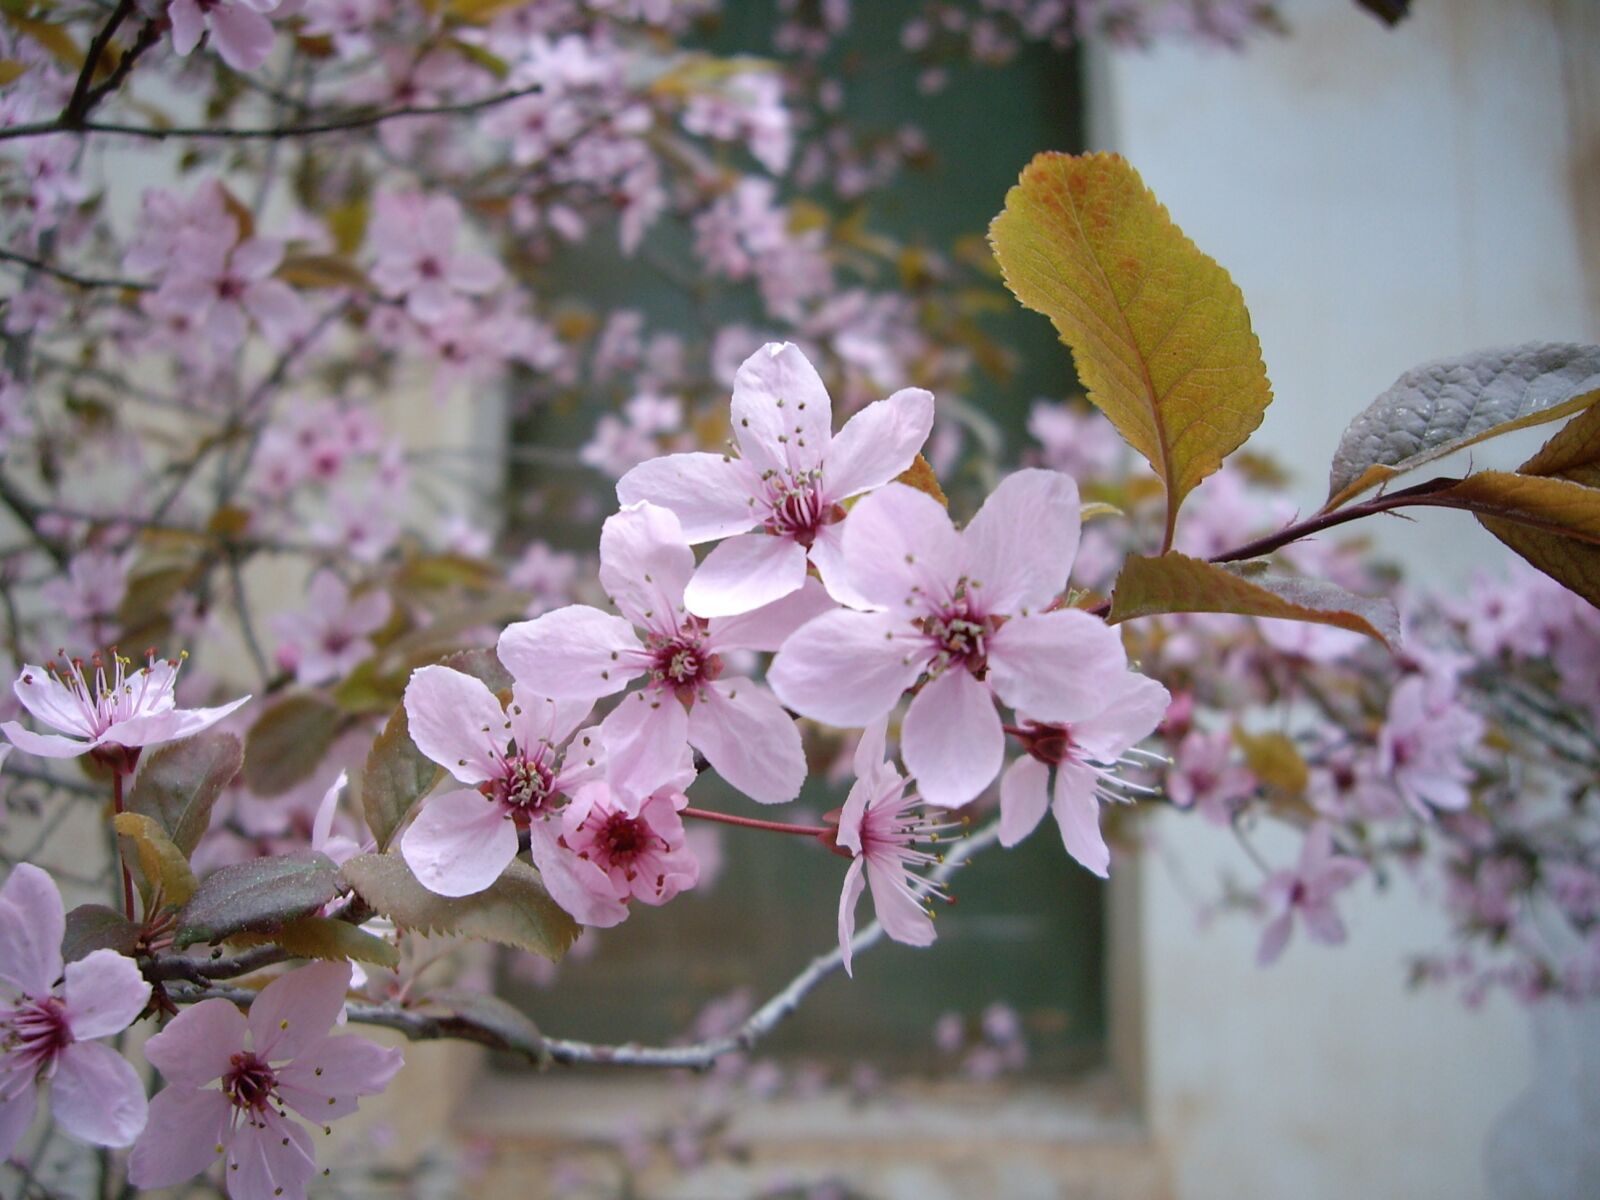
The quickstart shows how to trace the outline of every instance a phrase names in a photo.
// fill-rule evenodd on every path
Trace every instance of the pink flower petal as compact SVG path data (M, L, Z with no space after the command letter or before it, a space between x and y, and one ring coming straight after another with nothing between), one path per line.
M554 700L537 694L520 682L513 686L512 702L507 714L518 747L525 753L531 753L542 746L552 749L566 742L592 711L593 704L589 701Z
M228 1148L228 1185L230 1200L298 1200L306 1195L307 1189L317 1173L312 1136L303 1126L268 1109L257 1123L244 1122L235 1127Z
M118 1147L131 1145L146 1124L147 1102L142 1082L135 1068L111 1047L95 1042L75 1042L59 1052L51 1089L52 1111L60 1127L71 1136L91 1144Z
M854 415L834 437L823 465L823 494L833 503L885 484L909 468L930 434L934 415L934 397L924 389L910 388L899 390L886 399L873 402Z
M1000 838L1002 846L1011 847L1017 845L1036 828L1049 806L1048 780L1049 769L1043 762L1025 755L1011 764L1002 775L1000 794Z
M229 1125L234 1108L219 1088L200 1089L178 1085L165 1088L150 1101L148 1120L129 1157L129 1181L137 1187L147 1189L168 1187L184 1182L220 1161L217 1147L225 1144L231 1136ZM227 1003L219 1000L202 1003Z
M313 819L311 834L311 845L313 849L322 851L328 843L340 796L348 781L347 772L341 770L332 785L326 790Z
M807 556L804 548L790 539L762 534L742 534L719 543L702 562L685 589L684 602L690 612L704 618L728 617L749 612L775 602L797 591L807 579Z
M859 500L844 523L843 544L847 584L871 602L892 612L906 613L909 601L919 608L951 598L964 567L962 543L945 511L931 496L902 484L890 484Z
M32 664L25 664L13 686L13 691L24 707L39 720L52 728L78 737L89 738L93 736L93 730L84 705L75 694L43 668Z
M1280 957L1289 939L1292 929L1292 915L1286 912L1267 924L1263 932L1257 954L1257 964L1264 967L1270 965Z
M9 1097L0 1095L0 1161L8 1160L18 1141L30 1130L37 1111L37 1088L30 1083L22 1087Z
M346 962L314 962L282 975L266 986L251 1005L247 1017L255 1053L271 1062L291 1060L326 1037L343 1010L351 976L351 965Z
M401 839L401 854L419 882L436 894L455 897L476 894L492 885L516 856L518 840L515 826L497 804L475 790L458 790L429 798Z
M775 469L788 474L805 472L821 463L832 438L832 404L819 375L798 347L790 343L769 343L749 357L736 372L731 405L733 431L744 459L759 470Z
M1052 470L1026 469L1004 478L963 532L968 579L985 611L991 614L1044 609L1064 590L1079 541L1080 511L1077 485L1070 476Z
M603 523L600 541L600 583L625 617L641 627L668 634L677 631L684 604L684 591L695 569L694 556L683 536L680 523L670 510L646 502L622 509Z
M648 502L670 509L678 516L685 538L692 544L745 532L757 523L749 479L749 469L721 454L698 452L667 455L645 461L624 474L616 486L620 505Z
M148 1001L150 988L132 959L108 949L98 949L77 961L66 964L63 994L65 1014L75 1039L82 1041L104 1037L120 1032L135 1020Z
M1079 764L1067 763L1057 768L1053 809L1065 847L1070 855L1088 870L1105 879L1108 875L1110 855L1100 829L1100 803L1095 793L1096 777L1092 770Z
M144 1045L145 1059L174 1085L197 1087L221 1077L228 1068L231 1056L243 1050L248 1026L244 1017L231 1002L218 998L210 998L184 1009Z
M689 714L688 739L728 783L759 803L781 803L796 799L806 776L806 761L797 724L767 690L747 679L722 680L701 691Z
M181 57L189 55L199 42L206 29L204 16L196 0L174 0L168 7L167 14L171 23L174 52Z
M859 780L870 779L882 773L886 764L887 752L887 716L867 724L860 735L852 759L854 773Z
M738 648L774 653L789 636L808 621L834 609L835 605L817 580L807 578L799 589L774 602L748 612L712 620L708 629L708 640L714 653Z
M1098 761L1109 764L1153 732L1164 718L1171 701L1168 690L1154 679L1129 671L1115 684L1112 697L1101 711L1072 725L1073 738Z
M284 258L284 243L273 239L251 238L239 243L232 251L229 262L233 272L244 280L257 281L268 278L277 268Z
M636 812L640 803L654 791L680 778L688 743L689 717L680 701L670 693L647 688L625 697L600 725L608 783L631 812Z
M64 909L60 894L52 878L41 868L22 862L12 870L0 892L0 979L9 981L25 994L36 997L49 996L63 969L61 946L65 931Z
M496 696L478 679L442 665L429 665L414 671L403 694L409 734L419 750L451 773L460 783L477 784L499 775L499 759L509 737L509 721Z
M227 65L238 71L251 71L261 66L271 52L275 34L270 21L251 9L238 5L225 5L213 9L210 14L212 41L217 51Z
M895 941L912 946L926 946L932 944L936 936L932 918L905 882L906 870L897 860L881 861L875 857L867 857L866 875L873 899L875 914L885 933Z
M15 721L0 723L0 730L16 748L26 753L41 757L60 758L77 757L88 751L93 743L52 735L42 735L29 731Z
M247 695L220 706L194 709L175 709L144 716L138 716L113 724L101 739L129 747L141 747L167 741L180 740L211 727L248 702L251 697Z
M382 1091L403 1066L403 1055L399 1049L381 1046L363 1037L352 1035L328 1036L299 1055L278 1072L279 1091L286 1103L308 1119L319 1124L350 1114L357 1109L357 1097Z
M1010 619L988 639L989 679L995 691L1005 703L1047 722L1075 721L1092 716L1102 710L1108 686L1116 684L1127 671L1126 654L1118 632L1094 616L1078 610L1061 610Z
M917 681L932 652L917 642L898 615L837 610L809 621L786 640L769 668L767 682L782 703L805 716L840 727L859 727L891 711L904 691Z
M844 878L838 913L838 934L842 961L846 974L853 977L853 939L855 927L855 910L865 886L864 869L866 860L858 856L851 863Z
M645 669L643 649L629 622L589 606L571 605L507 627L499 638L498 657L518 681L524 682L535 692L558 699L593 700L620 690Z
M930 804L947 807L962 806L983 791L999 773L1004 757L1004 735L989 688L965 670L957 668L946 671L921 690L908 709L902 731L902 756L908 771L915 777L919 794Z
M882 609L887 606L875 603L855 589L851 582L844 555L844 530L848 524L848 520L821 527L817 532L809 551L809 560L815 568L828 595L838 603L860 610Z
M496 260L486 255L470 254L461 254L454 257L449 270L449 283L458 290L472 294L482 294L494 290L504 278L504 271Z
M1326 945L1340 945L1346 940L1347 932L1344 924L1337 912L1329 903L1302 906L1300 913L1308 934L1313 940Z
M531 830L530 847L532 860L552 898L581 925L597 928L609 928L621 923L628 916L628 909L605 884L605 876L594 864L583 861L557 843L556 834L548 823L539 823Z

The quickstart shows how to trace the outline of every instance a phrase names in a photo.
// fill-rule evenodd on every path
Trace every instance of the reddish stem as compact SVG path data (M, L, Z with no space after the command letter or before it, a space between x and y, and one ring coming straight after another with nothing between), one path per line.
M797 825L736 816L728 814L689 807L681 810L680 816L719 822L742 827L795 835L815 837L826 837L834 831L829 827Z
M133 885L130 871L123 853L120 835L117 835L117 853L122 876L125 914L130 923L135 921L135 914ZM123 796L124 774L119 768L113 772L113 797L114 815L121 815L124 811L124 800Z

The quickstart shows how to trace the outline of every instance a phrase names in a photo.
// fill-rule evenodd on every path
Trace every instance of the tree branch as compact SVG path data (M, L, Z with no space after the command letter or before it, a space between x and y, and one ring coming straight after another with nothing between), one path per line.
M35 257L9 250L0 247L0 260L14 263L78 287L87 289L102 288L143 291L153 290L153 285L145 282L121 278L88 276L55 266Z
M842 954L837 948L818 956L732 1032L723 1036L681 1046L652 1046L635 1043L605 1044L562 1038L543 1038L533 1045L513 1041L502 1032L461 1013L406 1008L395 1005L349 1004L346 1011L350 1021L395 1029L414 1041L450 1039L468 1041L521 1056L539 1066L550 1062L571 1065L707 1070L724 1055L750 1050L800 1007L809 992L842 966ZM933 882L944 883L971 857L999 841L999 820L951 846L943 862L928 875ZM247 1009L257 993L243 988L195 988L179 986L168 991L172 999L181 1005L219 996ZM875 919L853 939L857 956L883 939L882 925ZM216 964L194 964L197 974L217 979ZM249 955L241 955L229 962L242 963Z

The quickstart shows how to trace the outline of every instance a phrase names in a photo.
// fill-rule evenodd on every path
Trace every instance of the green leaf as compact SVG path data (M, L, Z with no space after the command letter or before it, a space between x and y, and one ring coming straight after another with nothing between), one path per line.
M1040 154L1025 169L990 228L990 240L1009 288L1023 304L1047 315L1070 348L1089 399L1107 415L1125 439L1149 461L1168 491L1167 542L1181 501L1257 428L1273 396L1242 294L1222 267L1199 250L1183 233L1125 160L1109 154Z
M148 911L158 887L163 906L181 907L187 903L196 890L196 880L185 855L170 839L161 824L151 817L140 813L124 812L114 816L114 827L119 836L133 844L142 885L141 889Z
M346 288L365 292L371 290L371 283L354 261L340 255L320 254L290 255L284 259L276 273L277 278L295 287L310 289Z
M315 913L337 894L339 868L327 856L312 850L284 856L261 858L221 868L206 878L180 914L174 945L178 950L199 942L215 943L242 932L277 932L290 922Z
M1486 530L1536 568L1600 607L1600 490L1565 478L1501 472L1479 472L1430 497L1428 501L1471 511ZM1566 451L1552 452L1551 461L1565 462Z
M1251 733L1236 725L1233 730L1233 739L1244 754L1246 764L1258 780L1291 796L1298 796L1304 792L1309 782L1309 769L1293 740L1283 733L1275 731Z
M262 797L281 795L313 774L344 727L341 711L317 696L303 693L290 696L263 712L247 733L243 771L245 784Z
M399 951L395 945L344 920L320 916L307 916L288 923L274 933L239 933L228 940L238 946L278 945L291 955L300 958L359 962L393 969L399 965Z
M444 775L443 769L419 751L409 736L407 713L402 705L394 711L369 753L363 772L361 796L366 822L380 850L385 850L417 801L433 789Z
M1170 553L1152 558L1129 556L1116 580L1109 620L1112 624L1139 617L1186 612L1212 612L1319 623L1358 632L1391 646L1399 642L1399 616L1390 601L1361 597L1330 584L1309 580L1256 574L1247 578L1231 569L1180 554Z
M121 913L106 906L95 904L85 904L67 912L62 952L65 962L78 961L97 949L110 949L132 958L137 951L138 928Z
M426 933L443 933L493 941L536 953L557 962L579 934L578 925L551 899L535 869L518 859L488 890L458 899L436 895L419 882L397 853L359 855L343 864L344 879L369 906L393 920L398 926Z
M1434 361L1409 370L1348 426L1332 462L1326 511L1337 508L1368 489L1450 453L1511 431L1554 421L1586 409L1600 399L1600 346L1558 343L1531 343Z
M227 783L238 773L244 757L240 739L229 733L210 731L158 747L144 756L126 807L129 812L143 814L157 821L178 850L187 856L192 854L207 828L214 803Z

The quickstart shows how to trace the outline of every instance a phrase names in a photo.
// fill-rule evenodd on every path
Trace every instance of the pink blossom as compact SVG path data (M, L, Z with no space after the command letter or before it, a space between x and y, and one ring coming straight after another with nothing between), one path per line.
M192 52L209 28L213 46L227 65L238 71L249 71L260 67L269 55L274 41L274 32L271 24L263 14L278 8L279 0L172 0L166 11L172 28L173 49L180 56L186 56Z
M379 194L368 241L377 256L371 274L374 283L387 295L405 298L408 313L418 322L431 325L447 316L457 295L484 295L499 286L504 274L496 261L486 256L456 250L462 219L460 205L447 194Z
M656 504L633 503L604 522L600 544L600 583L623 614L620 618L588 606L568 606L507 628L499 640L499 656L517 678L560 699L591 701L623 690L632 681L644 676L644 686L626 696L601 725L610 785L633 803L671 782L689 744L703 753L725 780L760 803L780 803L796 797L807 772L798 730L769 691L745 678L724 678L723 654L736 649L771 650L804 621L830 606L821 588L812 583L771 604L739 616L707 620L685 612L684 594L695 563L676 515Z
M118 611L125 595L129 570L133 557L131 552L116 552L90 548L73 555L64 574L51 579L40 589L40 594L56 615L64 620L70 642L101 644L111 636L119 623Z
M618 498L625 505L645 500L672 509L692 543L725 538L706 558L687 587L685 599L690 611L706 618L743 613L795 592L806 579L808 557L836 600L858 601L843 579L843 501L886 484L910 466L931 430L934 398L922 389L905 389L867 406L833 435L831 400L813 366L793 343L769 343L746 360L735 379L731 418L740 455L693 453L672 455L642 463L618 482Z
M691 95L682 116L683 127L692 134L727 141L741 141L747 144L752 155L773 174L780 174L786 169L793 150L793 134L790 117L782 102L783 87L781 78L773 72L741 72L722 81L716 90L698 91Z
M32 755L57 758L75 757L107 747L136 748L187 737L206 729L244 704L249 695L215 708L177 709L174 692L180 663L151 657L145 667L132 671L132 661L114 653L110 671L98 654L91 659L87 675L82 660L71 660L65 667L25 665L13 686L17 698L37 720L69 736L44 735L32 732L13 721L0 724L0 731L18 748Z
M1263 886L1261 896L1271 918L1263 933L1257 955L1260 965L1269 965L1280 956L1290 937L1294 920L1298 916L1312 940L1331 946L1345 941L1346 930L1333 905L1333 897L1362 875L1366 866L1355 858L1334 853L1331 825L1319 821L1307 833L1296 868L1274 873Z
M532 595L525 615L532 618L571 600L579 563L578 555L555 550L545 542L535 541L527 546L522 556L507 572L509 585Z
M65 927L64 906L53 879L40 868L23 862L15 867L0 890L0 1162L5 1159L34 1120L39 1085L50 1082L52 1111L58 1126L75 1138L101 1146L129 1146L146 1123L146 1103L143 1086L136 1070L112 1048L96 1042L126 1029L146 1006L151 990L133 960L108 949L96 950L77 961L64 965L61 948Z
M317 962L292 971L269 983L251 1003L247 1017L224 998L205 999L179 1014L144 1046L146 1058L169 1082L150 1102L150 1119L129 1160L129 1180L140 1189L174 1186L206 1170L212 1163L225 1162L228 1194L235 1200L303 1200L316 1172L312 1132L295 1115L317 1129L357 1110L358 1097L382 1091L402 1066L402 1053L354 1035L333 1035L352 977L347 963Z
M1085 408L1037 399L1030 409L1027 426L1029 433L1043 446L1043 464L1079 479L1100 479L1108 477L1127 456L1126 448L1114 426L1099 413Z
M375 651L369 635L382 628L389 618L392 605L389 595L380 589L370 589L353 598L347 586L332 571L323 570L313 577L307 590L308 608L302 612L278 614L272 623L280 639L278 657L281 664L294 671L298 684L314 686L341 679Z
M485 683L444 666L427 666L413 673L404 697L410 734L419 749L467 787L428 798L401 839L401 852L417 879L432 891L449 896L471 895L492 885L517 856L519 828L529 830L532 859L558 903L587 925L613 924L622 917L619 904L597 905L574 876L570 858L557 844L561 828L552 820L562 796L601 776L599 733L592 729L581 732L573 746L562 752L588 715L593 701L554 700L538 695L519 677L506 710ZM692 778L692 765L679 763L679 772L689 771L680 785Z
M911 869L935 865L938 860L935 854L917 848L917 844L937 840L937 835L952 826L935 824L919 811L911 811L920 802L916 793L906 793L906 781L885 754L887 718L881 718L863 730L854 757L856 779L838 816L837 845L853 855L842 889L838 918L840 950L846 972L853 975L852 953L855 924L855 909L864 888L870 887L877 918L887 936L906 945L928 946L936 939L932 917L926 906L930 897L944 898L944 892Z
M561 815L561 845L579 860L571 866L574 877L603 901L627 903L633 900L660 906L697 883L699 875L698 863L686 844L686 832L679 814L689 801L679 790L662 789L643 801L635 815L615 797L603 782L593 782L580 786Z
M1047 723L1077 722L1101 712L1107 683L1122 678L1128 663L1119 635L1098 618L1080 610L1052 608L1065 585L1080 535L1078 493L1070 476L1031 468L1006 477L963 531L958 533L938 501L903 484L891 484L859 501L845 524L841 570L848 588L882 611L837 610L814 619L785 641L768 672L769 683L786 706L815 720L846 727L866 724L891 711L904 691L926 676L905 717L902 755L927 802L956 807L975 797L1000 773L1005 739L995 699Z
M1162 719L1171 698L1164 686L1130 670L1120 679L1106 682L1101 710L1085 719L1069 723L1045 723L1029 720L1020 711L1014 732L1028 752L1004 772L1000 792L1002 845L1014 846L1033 831L1050 805L1068 853L1088 870L1105 878L1111 857L1100 830L1100 801L1126 799L1113 789L1136 787L1119 780L1112 771L1137 743L1151 734ZM1052 805L1047 788L1051 766L1057 771Z
M1255 790L1257 782L1253 774L1237 759L1232 736L1226 731L1210 733L1194 729L1179 743L1166 782L1167 793L1173 804L1182 809L1196 809L1212 823L1223 825L1230 823L1235 812Z
M159 290L147 298L146 305L153 314L174 313L185 315L203 330L215 352L229 353L242 343L252 320L274 346L284 346L309 323L307 309L291 287L273 276L285 253L281 242L255 238L233 244L230 239L191 239Z
M1468 787L1474 772L1463 756L1481 741L1487 729L1484 719L1456 701L1448 689L1429 685L1425 678L1414 676L1400 681L1391 695L1387 716L1378 738L1378 768L1419 816L1428 816L1433 808L1456 812L1467 807L1471 799Z
M219 180L211 179L202 183L188 198L164 189L148 189L142 194L138 221L123 258L124 268L133 273L163 275L181 266L187 247L192 244L209 243L230 244L238 238L238 221L228 207L226 191Z

